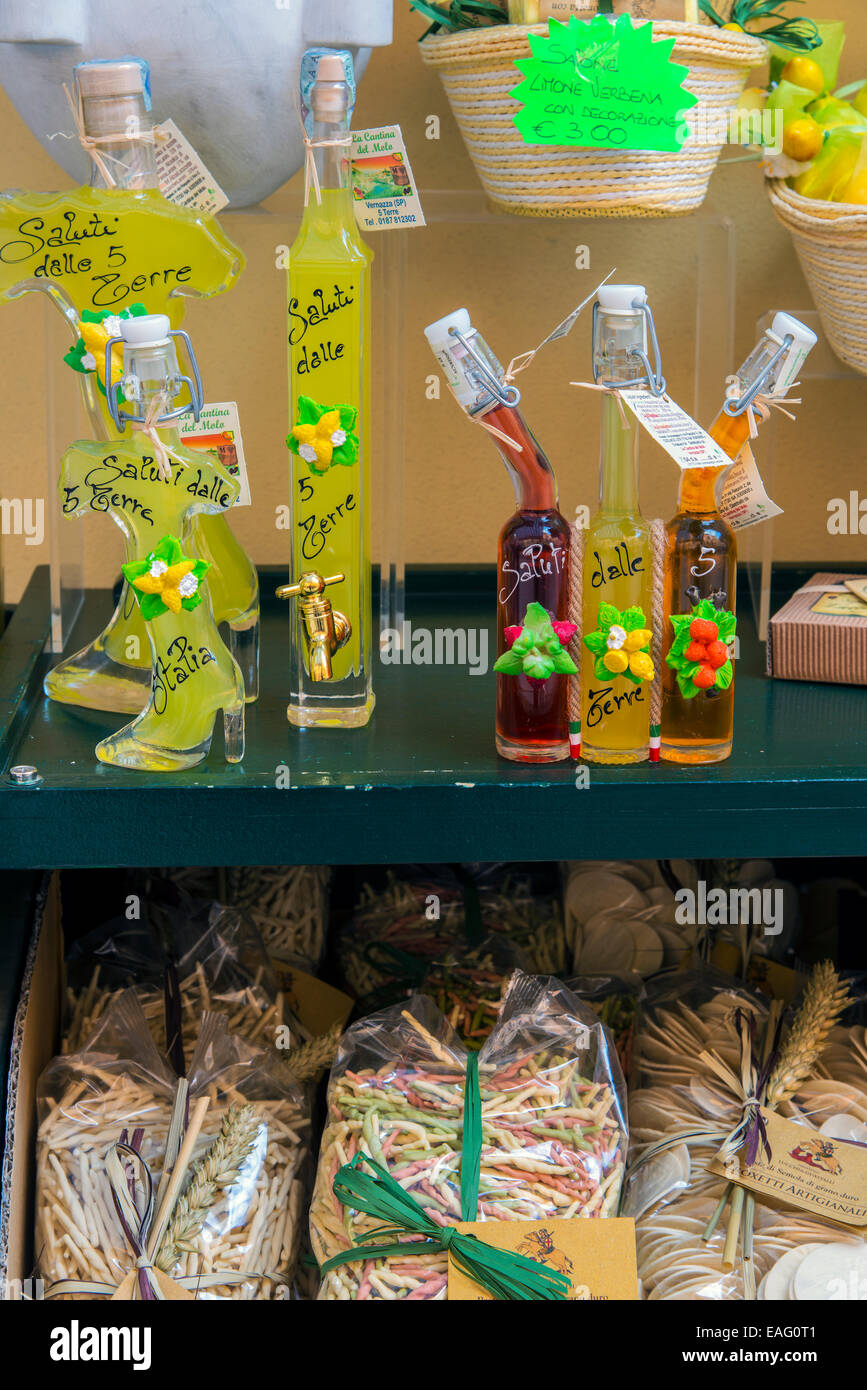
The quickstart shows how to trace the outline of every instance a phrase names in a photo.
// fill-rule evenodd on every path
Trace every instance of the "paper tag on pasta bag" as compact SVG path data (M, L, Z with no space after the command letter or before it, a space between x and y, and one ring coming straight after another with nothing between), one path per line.
M399 125L384 128L352 132L352 187L355 215L359 226L367 231L426 225L417 189Z
M567 1275L571 1285L570 1300L593 1301L638 1300L638 1281L634 1220L613 1217L603 1220L589 1220L556 1218L540 1221L494 1221L459 1223L457 1229L501 1250L509 1250L528 1257L545 1267ZM449 1257L447 1299L489 1301L494 1297L476 1284Z
M355 1002L348 996L328 983L317 978L276 957L270 957L270 961L289 1006L304 1028L314 1036L320 1036L336 1024L344 1028Z
M252 505L237 404L233 402L205 403L196 422L191 412L180 418L178 423L181 440L184 446L195 451L215 451L222 466L231 476L238 478L240 490L235 506Z
M656 397L646 390L618 390L619 397L634 414L638 421L683 470L698 467L729 467L731 459L701 426L667 395Z
M836 1222L857 1227L867 1226L867 1147L833 1138L786 1119L762 1107L760 1112L764 1121L771 1155L769 1160L762 1145L754 1163L747 1166L743 1149L729 1160L714 1157L708 1169L752 1191L764 1194L780 1202Z
M719 512L733 530L739 530L782 514L783 510L771 500L766 491L758 470L752 451L747 444L743 449L724 480L719 499Z

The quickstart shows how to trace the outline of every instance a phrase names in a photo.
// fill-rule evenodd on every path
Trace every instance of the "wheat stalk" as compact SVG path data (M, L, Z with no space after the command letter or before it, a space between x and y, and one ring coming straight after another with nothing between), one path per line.
M334 1023L327 1032L310 1040L291 1051L285 1059L286 1068L297 1082L314 1079L333 1063L341 1035L340 1023Z
M822 1051L830 1031L849 1001L849 984L840 979L830 961L825 961L815 967L806 988L803 1000L767 1085L764 1104L773 1110L795 1092L811 1074Z
M219 1133L202 1156L192 1167L189 1184L178 1200L162 1241L155 1262L157 1267L165 1272L170 1270L181 1252L193 1250L208 1213L223 1189L233 1184L243 1163L253 1148L259 1127L259 1120L252 1104L231 1107L223 1116Z

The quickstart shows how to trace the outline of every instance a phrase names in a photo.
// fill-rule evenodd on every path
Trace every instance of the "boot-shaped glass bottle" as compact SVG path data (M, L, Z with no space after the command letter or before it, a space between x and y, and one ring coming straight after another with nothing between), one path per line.
M124 573L140 605L150 643L152 663L152 689L149 703L134 721L96 745L96 757L104 763L148 772L173 772L193 767L208 755L217 713L223 713L226 760L235 763L243 758L245 707L243 682L236 662L222 641L213 616L204 577L209 567L206 562L185 554L178 538L167 534L144 559L124 564Z
M81 373L82 393L95 439L110 440L114 432L102 372L104 343L118 332L118 316L135 311L167 314L176 329L183 318L185 295L206 296L232 288L243 266L243 257L212 218L169 202L160 191L155 157L148 63L140 59L84 62L75 68L75 93L86 138L93 140L90 187L63 194L8 194L0 198L0 301L31 291L46 292L73 330L73 347L65 360ZM53 672L52 698L97 709L134 713L147 701L150 679L148 644L138 607L125 582L115 611L105 629L85 649L70 658L68 682L64 662ZM258 578L254 567L222 516L197 516L189 546L213 566L212 600L217 621L229 623L229 641L244 671L247 700L258 694ZM52 226L52 241L37 228Z

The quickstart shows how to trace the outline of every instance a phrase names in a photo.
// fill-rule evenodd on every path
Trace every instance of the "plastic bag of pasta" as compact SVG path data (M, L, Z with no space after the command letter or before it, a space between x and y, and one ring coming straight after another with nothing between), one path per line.
M640 1027L639 1056L640 1085L630 1092L631 1151L623 1214L635 1216L639 1274L644 1296L650 1299L795 1299L816 1286L815 1267L837 1269L843 1290L853 1261L867 1264L863 1240L765 1193L749 1194L711 1166L721 1151L737 1155L748 1151L752 1135L759 1153L753 1098L764 1107L806 1127L805 1145L840 1126L867 1115L867 1049L863 1045L863 1028L842 1028L836 1023L846 1002L846 988L828 964L814 970L800 1005L783 1021L779 1008L741 983L712 970L689 972L652 987Z
M184 1073L197 1037L202 1014L206 1009L226 1014L230 1031L262 1045L272 1042L281 1027L281 1043L286 1049L300 1041L300 1031L282 997L256 929L236 909L194 899L176 887L154 880L148 894L146 920L131 922L120 916L74 943L67 962L67 1019L62 1050L73 1053L80 1049L111 1002L125 989L134 987L160 1052L166 1052L179 1074Z
M480 1153L466 1156L470 1167L478 1162L479 1184L473 1219L488 1221L607 1216L616 1214L624 1167L626 1132L623 1078L605 1026L557 980L514 972L496 1025L472 1062L447 1021L428 998L420 995L354 1024L345 1035L329 1082L328 1109L311 1212L311 1244L320 1266L364 1243L380 1221L341 1202L332 1185L340 1169L359 1155L379 1163L439 1228L461 1222L464 1109L469 1075L478 1060ZM442 1299L447 1293L447 1259L443 1251L358 1258L326 1270L319 1296L326 1299Z
M179 1080L159 1053L135 993L126 990L109 1006L83 1050L54 1059L39 1078L35 1242L47 1297L128 1297L145 1298L270 1299L286 1296L292 1279L304 1193L300 1170L309 1149L309 1117L302 1091L288 1079L275 1056L227 1032L225 1015L205 1012L186 1078Z

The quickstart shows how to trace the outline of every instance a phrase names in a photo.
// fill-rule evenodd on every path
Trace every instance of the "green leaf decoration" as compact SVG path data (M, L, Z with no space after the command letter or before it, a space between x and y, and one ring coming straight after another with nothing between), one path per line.
M672 615L671 620L676 634L665 659L670 668L675 671L679 689L684 698L692 699L701 691L694 683L693 678L699 670L700 663L687 658L685 653L692 640L689 630L691 623L697 619L714 622L718 631L718 640L727 643L735 636L736 619L734 614L726 610L717 609L711 600L703 599L688 614ZM732 661L728 660L723 666L715 669L715 683L709 690L725 690L730 686L733 676Z
M643 610L639 607L633 606L624 610L620 619L620 625L628 632L643 628L645 625L645 620Z
M516 652L514 646L499 657L493 667L493 671L506 675L517 675L523 672L523 655Z
M527 606L520 634L511 645L508 651L502 654L494 664L494 671L504 675L524 674L534 679L545 680L556 672L566 674L577 673L577 669L560 642L553 627L551 617L542 605L534 601Z
M603 601L599 606L597 618L598 627L606 631L613 625L623 625L620 611L614 606Z
M606 641L605 634L598 630L585 635L584 644L592 654L598 656L603 655L606 650Z
M553 656L553 668L555 673L562 674L577 674L578 669L568 652L561 648L561 650Z
M696 105L697 97L683 86L689 68L671 61L675 38L655 39L652 23L634 23L626 13L613 22L603 13L587 21L572 15L566 25L550 18L547 35L528 35L530 56L515 63L523 79L509 94L524 105L512 119L526 144L609 148L679 152L687 135L683 114ZM636 119L636 112L653 120Z
M523 673L532 678L543 680L548 678L554 672L554 662L551 657L534 650L523 659Z
M298 420L285 441L291 452L304 460L315 475L323 475L333 465L352 467L359 459L359 440L356 431L358 412L355 407L345 404L323 404L301 394L297 401ZM337 422L331 421L318 428L324 417L333 416L336 412ZM338 429L344 433L344 440L335 442L334 434Z

